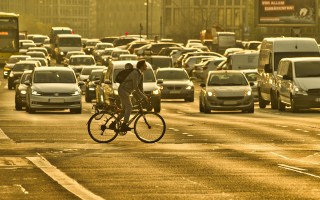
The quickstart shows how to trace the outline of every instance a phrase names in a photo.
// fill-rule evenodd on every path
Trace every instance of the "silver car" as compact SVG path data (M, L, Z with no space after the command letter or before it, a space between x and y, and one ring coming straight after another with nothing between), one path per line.
M31 81L26 81L25 84L28 85L27 91L26 104L26 111L33 114L36 110L59 109L70 109L70 112L75 113L81 113L82 109L81 94L81 90L79 86L76 78L75 73L71 68L63 67L37 67L32 74Z
M199 106L200 112L210 113L211 110L240 110L244 112L254 113L254 101L251 86L248 81L243 72L235 70L223 70L219 71L210 71L207 79L206 83L201 83L202 88L200 92L199 101Z

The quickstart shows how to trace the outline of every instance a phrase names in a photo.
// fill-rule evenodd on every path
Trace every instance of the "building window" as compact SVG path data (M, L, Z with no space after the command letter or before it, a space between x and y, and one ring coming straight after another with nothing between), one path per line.
M232 6L232 0L227 0L226 3L227 6ZM238 1L240 0L236 0Z
M166 0L165 3L167 5L171 5L172 4L172 0Z
M200 6L200 0L194 0L194 5L196 6Z
M224 6L224 0L218 0L219 7L220 6Z
M207 6L208 4L208 0L202 0L202 6Z
M233 25L232 21L233 17L232 13L232 9L226 9L226 24L228 27Z
M216 0L210 0L210 5L216 5Z

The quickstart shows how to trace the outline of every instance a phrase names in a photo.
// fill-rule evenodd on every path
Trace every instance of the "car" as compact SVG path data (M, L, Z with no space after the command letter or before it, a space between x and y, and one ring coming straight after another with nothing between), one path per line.
M23 60L27 60L25 59L32 57L28 55L13 55L11 56L10 56L3 69L3 77L6 79L9 75L11 70L14 65L15 64L20 61Z
M27 49L30 47L36 47L36 44L34 43L22 43L20 49L19 50L19 54L26 54L27 53Z
M49 36L45 35L44 35L37 34L33 35L32 39L36 45L36 46L40 47L43 46L44 42L46 39L50 39Z
M251 84L250 83L252 90L252 94L254 98L254 101L257 102L258 100L258 95L257 82L258 74L257 69L249 69L245 70L240 70L243 72L247 79Z
M184 47L180 44L172 42L161 42L157 43L153 43L147 44L138 48L137 47L134 51L134 55L135 54L139 56L152 55L158 55L161 49L165 47L182 47L180 48Z
M41 65L41 67L48 67L49 66L48 63L47 59L43 58L33 57L29 57L31 58L27 58L26 60L39 61Z
M78 81L81 81L86 82L90 75L92 70L99 69L103 69L106 67L102 66L84 66L81 71L78 77ZM84 84L80 87L83 93L84 92L86 91L86 85Z
M134 54L134 51L135 49L150 43L150 42L145 40L141 41L140 40L131 42L129 44L128 43L126 49L131 53L129 54Z
M110 65L104 74L100 82L101 83L97 83L97 94L96 99L97 105L110 105L112 100L115 99L119 102L116 103L120 104L118 95L118 91L119 83L116 83L115 79L119 72L125 69L125 65L128 63L132 64L135 68L138 60L127 60L121 61L111 61ZM144 92L150 99L151 104L155 112L161 112L161 94L159 86L157 85L158 83L155 77L154 71L149 63L147 63L147 69L144 73L143 88ZM132 99L133 103L134 105L134 99Z
M85 52L81 51L71 51L67 52L67 53L65 57L63 62L64 64L64 66L68 66L69 64L69 60L72 55L85 55Z
M50 54L49 56L48 50L44 47L30 47L27 49L27 53L30 52L38 51L39 53L39 51L44 53L45 55L45 57L47 61L48 65L50 65L51 59Z
M41 66L41 65L39 61L30 61L24 60L26 61L20 61L15 64L12 69L8 77L8 89L11 90L11 89L15 89L15 81L20 79L21 76L25 70L35 70L33 69Z
M204 63L203 64L199 70L199 78L203 81L205 81L208 75L209 71L211 71L216 70L220 63L226 60L228 58L222 57L219 57L215 58L209 59ZM197 71L197 68L196 69Z
M194 70L195 70L195 64L201 63L200 62L204 59L217 58L216 56L210 55L203 55L199 56L192 56L187 58L183 63L182 69L183 67L188 73L190 77L192 75Z
M128 50L116 49L114 50L113 50L111 54L111 58L114 60L118 60L119 56L122 54L130 54L130 52Z
M45 58L46 60L46 57L44 53L39 51L30 51L25 53L27 54L25 55L31 55L29 56L34 57Z
M284 58L280 60L278 67L277 75L276 80L277 88L276 86L278 105L278 111L285 111L286 106L291 108L291 112L296 113L303 109L320 108L320 67L320 57L296 57L294 58Z
M201 89L199 96L199 108L200 112L209 113L213 110L227 111L240 110L243 112L254 113L254 101L251 86L244 74L240 71L236 70L221 70L217 71L210 71L207 78L206 82L200 83Z
M90 102L95 99L96 99L96 83L100 81L103 75L103 73L106 69L104 68L102 69L95 69L91 71L91 73L88 78L84 83L85 83L85 100L86 102Z
M96 66L96 63L93 56L91 55L72 55L69 60L69 62L68 66L74 70L77 76L81 73L82 68L85 66Z
M114 47L112 43L107 43L99 42L101 43L97 43L93 50L93 53L92 53L96 61L97 62L101 62L101 56L104 52L105 48L112 48Z
M93 55L93 52L95 47L97 43L101 43L102 42L98 39L88 39L85 43L83 50L85 53L85 54L89 55Z
M209 56L224 57L224 56L218 53L214 52L204 52L200 50L197 51L193 52L190 52L184 53L180 56L179 56L174 64L175 64L175 67L180 68L184 65L186 59L192 56Z
M123 54L119 55L119 56L118 60L138 60L138 56L134 54Z
M186 70L179 68L158 68L156 71L156 76L157 80L161 80L162 84L159 84L161 88L161 99L183 99L188 102L193 102L194 100L194 85L192 81L193 79L189 77L189 76Z
M156 70L159 68L162 68L173 67L173 62L172 57L168 56L152 55L148 56L145 56L143 57L146 61L150 63L153 69Z
M70 109L70 112L75 113L82 113L82 96L80 88L74 72L70 67L64 67L52 66L50 67L41 67L35 68L33 72L29 81L25 81L25 84L28 85L26 96L26 111L29 113L33 113L39 110L43 110Z
M16 80L15 81L16 86L17 84L15 91L15 109L18 110L22 110L22 107L25 107L26 99L26 91L28 86L25 84L23 83L28 80L29 80L32 72L32 70L25 70L21 76L20 79Z

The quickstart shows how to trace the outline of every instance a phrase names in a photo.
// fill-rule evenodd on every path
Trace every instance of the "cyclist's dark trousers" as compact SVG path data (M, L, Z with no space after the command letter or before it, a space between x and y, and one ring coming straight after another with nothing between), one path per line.
M132 109L132 105L130 95L131 94L123 89L120 86L118 91L122 107L122 108L124 111L123 113L122 111L118 118L118 120L122 119L123 116L124 118L124 119L123 123L126 124L128 123Z

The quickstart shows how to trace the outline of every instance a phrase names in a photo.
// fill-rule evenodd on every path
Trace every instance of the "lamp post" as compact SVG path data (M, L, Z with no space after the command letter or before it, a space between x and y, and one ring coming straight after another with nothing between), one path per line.
M148 17L149 13L148 15L149 10L148 6L149 8L149 4L148 0L146 0L145 7L146 5L146 36L148 39L148 22L149 24L148 19Z

